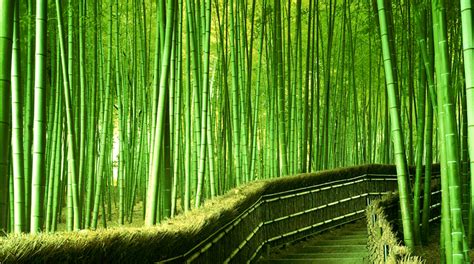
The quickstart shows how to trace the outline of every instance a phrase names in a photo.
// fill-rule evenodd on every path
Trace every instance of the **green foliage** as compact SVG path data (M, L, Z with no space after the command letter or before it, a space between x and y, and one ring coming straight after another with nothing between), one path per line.
M445 198L443 202L444 245L450 261L451 241L455 242L457 257L468 248L460 235L464 229L472 241L474 214L469 201L473 194L468 169L473 152L472 23L472 1L388 1L369 1L305 0L256 0L72 1L61 7L61 1L16 1L19 6L14 14L13 1L0 0L2 8L0 18L0 229L9 232L56 231L66 215L66 229L93 229L112 221L124 226L138 219L133 213L136 204L144 204L140 217L150 226L200 206L207 200L248 182L357 164L394 163L398 164L400 193L405 225L411 225L412 178L406 167L416 162L418 170L414 188L417 197L430 181L421 177L423 164L441 160ZM423 215L415 214L415 223L426 223L430 196L425 192ZM416 196L415 212L422 205ZM406 228L407 241L411 240L410 228ZM118 218L111 218L113 210L118 210ZM426 237L427 229L422 229L420 238Z

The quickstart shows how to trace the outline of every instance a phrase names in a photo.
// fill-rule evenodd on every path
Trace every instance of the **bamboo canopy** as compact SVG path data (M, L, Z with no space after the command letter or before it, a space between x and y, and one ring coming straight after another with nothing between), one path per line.
M474 239L474 169L473 0L370 1L330 0L102 0L92 1L0 0L0 185L0 234L38 234L115 227L151 227L202 207L205 202L251 182L362 164L395 164L404 243L408 249L428 244L432 178L431 163L440 163L442 197L441 202L440 252L442 261L448 263L467 263Z

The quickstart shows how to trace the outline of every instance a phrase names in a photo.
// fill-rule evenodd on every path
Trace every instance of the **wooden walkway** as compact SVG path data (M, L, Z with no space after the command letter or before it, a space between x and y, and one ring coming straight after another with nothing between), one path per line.
M367 232L365 220L361 220L355 223L350 224L310 237L305 240L284 247L276 248L272 248L268 254L260 259L258 263L266 264L269 263L280 263L284 264L288 263L307 263L330 264L334 263L339 264L358 264L369 263L367 259L368 252L367 249Z

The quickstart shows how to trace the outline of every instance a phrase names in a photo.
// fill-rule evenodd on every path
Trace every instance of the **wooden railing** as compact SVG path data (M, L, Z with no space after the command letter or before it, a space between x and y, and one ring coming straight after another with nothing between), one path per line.
M51 234L11 236L0 238L0 262L7 263L53 262L116 263L151 263L155 262L170 263L243 263L254 262L270 247L288 243L337 226L363 218L367 206L370 202L384 194L395 191L397 186L395 165L363 165L357 166L253 182L207 202L205 206L170 220L153 228L122 228L93 231L68 232Z
M298 240L313 234L364 218L367 205L373 200L379 198L385 194L396 191L397 185L396 175L390 174L367 174L359 175L306 187L263 195L253 204L237 217L223 226L193 248L184 254L161 261L160 263L207 263L211 260L215 263L250 263L255 261L267 248Z
M368 238L369 260L372 263L396 263L403 259L405 263L422 263L419 257L410 255L412 252L401 243L403 231L400 216L400 206L397 194L390 196L386 196L376 200L367 207L367 224L369 239ZM430 202L430 206L429 223L439 220L441 216L441 193L439 179L439 175L433 180L435 184L432 184ZM421 195L420 199L424 198ZM423 209L419 211L422 213Z

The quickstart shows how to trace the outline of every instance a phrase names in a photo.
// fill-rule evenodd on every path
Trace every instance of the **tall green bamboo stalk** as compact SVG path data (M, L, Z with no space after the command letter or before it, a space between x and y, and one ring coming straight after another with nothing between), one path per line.
M0 156L0 230L6 230L7 226L8 192L8 176L10 145L10 117L11 101L10 96L11 76L12 56L13 34L13 14L15 1L9 0L1 0L0 5L2 8L0 11L0 149L5 150Z
M451 221L452 253L452 257L453 263L463 263L470 258L464 252L463 247L464 229L462 221L460 180L459 171L459 142L456 125L453 91L450 87L450 68L448 56L446 15L444 0L433 0L432 5L433 19L438 21L436 25L434 22L433 30L436 42L435 43L436 69L439 77L438 84L438 95L440 98L439 108L443 108L444 115L439 119L444 118L441 122L444 129L440 136L444 137L444 148L446 159L447 176L449 180L449 204Z
M58 34L61 53L61 58L63 85L63 93L66 110L67 145L68 151L67 157L68 167L68 181L69 189L72 201L73 211L73 215L68 217L73 217L74 223L73 221L74 230L79 230L81 227L81 211L79 198L78 181L76 158L77 155L76 150L76 141L73 116L73 108L71 98L71 84L69 79L72 76L67 71L71 69L66 64L67 56L65 51L65 47L63 31L63 22L61 12L61 2L58 0L56 2L56 9L58 28Z
M31 218L30 233L36 233L42 231L43 221L43 205L44 195L45 173L45 131L46 95L46 59L47 11L47 1L43 0L37 0L36 13L35 67L34 111L33 124L33 142L32 151L33 155L32 164L32 183Z
M203 49L204 55L203 60L203 67L202 69L203 73L202 84L201 117L201 136L200 159L198 173L198 179L196 195L195 206L199 207L202 201L202 196L204 185L204 176L205 170L204 168L206 159L207 141L207 130L210 129L207 125L208 106L209 98L209 88L210 48L211 24L211 0L206 0L205 5L206 10L205 27L205 36L203 39Z
M165 96L167 87L166 84L168 79L169 67L169 63L171 51L171 40L173 31L174 17L175 12L174 8L175 0L168 0L166 5L167 9L166 16L166 30L164 48L161 64L161 69L159 87L159 91L156 121L156 128L154 132L153 143L153 152L150 162L151 163L149 175L149 179L146 208L145 221L145 226L151 226L155 224L155 220L157 207L157 200L159 176L158 175L161 151L163 131L163 120L165 104Z
M394 151L397 170L397 176L403 227L403 232L405 245L410 248L413 248L414 244L413 223L412 223L408 175L408 170L406 160L400 116L397 95L398 93L397 88L398 84L393 77L394 74L393 69L397 66L392 64L390 52L391 49L388 31L388 24L392 22L387 20L385 12L385 7L388 3L383 0L377 0L377 4L381 39L383 55L386 82L388 97L388 105L390 113L391 133L393 140Z
M22 101L22 87L20 49L20 44L19 1L16 1L14 9L13 43L11 76L12 124L12 159L14 195L14 230L17 234L25 231L25 200L24 171L23 140L22 133L23 135Z
M460 0L462 25L462 33L464 62L466 89L466 102L468 125L468 144L470 160L470 171L471 175L470 177L471 185L470 196L471 198L469 214L469 240L472 246L474 234L474 184L472 184L474 180L474 105L474 48L473 19L473 5L472 1L466 0Z

